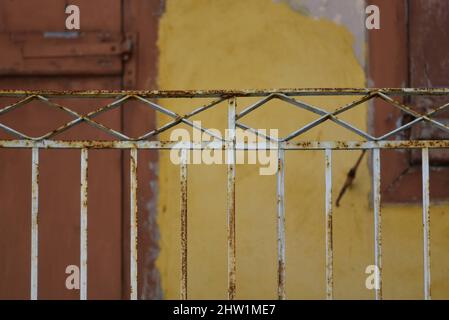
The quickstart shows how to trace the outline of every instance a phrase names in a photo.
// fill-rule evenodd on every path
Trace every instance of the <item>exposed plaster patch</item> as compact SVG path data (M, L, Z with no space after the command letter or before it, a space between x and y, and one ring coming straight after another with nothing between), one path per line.
M311 13L309 9L299 1L283 0L272 0L275 2L287 2L293 10L297 11L305 15L310 15Z
M365 46L366 42L365 17L365 0L279 0L272 0L275 2L283 2L288 3L290 7L294 10L317 19L327 19L337 24L345 26L354 36L354 42L353 46L355 54L360 64L365 68Z

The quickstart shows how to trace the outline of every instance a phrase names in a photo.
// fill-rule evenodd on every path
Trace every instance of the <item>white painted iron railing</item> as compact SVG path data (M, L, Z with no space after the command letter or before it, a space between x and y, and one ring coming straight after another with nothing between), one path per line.
M326 298L333 299L333 293L332 174L332 150L372 150L374 233L374 261L379 270L380 285L375 292L376 299L382 299L382 251L381 234L380 149L422 149L422 154L424 257L424 298L430 299L430 281L429 148L449 148L449 140L422 140L408 141L386 140L390 137L421 122L428 122L448 132L449 127L433 119L434 115L446 109L449 104L444 105L424 115L419 114L410 108L394 100L391 96L412 95L449 95L449 89L290 89L284 90L201 91L91 91L69 92L35 91L0 91L0 97L17 97L20 101L0 109L0 116L37 99L56 109L61 110L72 116L73 120L58 128L39 137L28 136L0 122L0 128L18 138L14 140L0 140L0 148L26 148L32 151L31 269L30 298L38 299L38 235L39 193L39 149L80 149L81 175L80 290L80 299L87 299L87 228L88 200L87 189L88 155L90 149L130 149L130 229L131 243L130 247L131 299L137 299L137 152L142 149L165 150L174 148L181 149L180 179L181 201L181 299L187 299L188 286L187 269L187 177L188 171L187 154L188 150L208 149L225 150L228 157L227 204L228 266L228 299L234 299L236 291L235 174L236 150L256 150L259 146L255 144L236 141L235 129L240 128L248 130L270 142L267 147L278 151L277 191L278 293L278 299L285 299L285 257L284 159L286 151L323 150L325 155L325 172L326 288ZM266 135L237 121L272 99L278 99L302 109L321 116L284 138L277 138ZM374 98L380 98L415 119L379 137L374 137L342 120L336 116ZM131 100L138 100L155 110L171 117L172 121L139 137L133 138L93 120L96 116L119 107ZM228 129L233 129L228 139L224 139L188 119L227 100L228 102ZM291 142L295 138L326 121L331 121L362 137L364 141L311 141ZM149 139L181 123L186 124L216 138L213 142L149 141ZM114 141L67 141L54 139L57 135L83 122L111 135ZM180 115L149 100L165 98L217 98L212 102L184 115ZM92 112L82 115L65 106L52 102L53 98L76 98L114 98L114 102ZM361 96L361 98L332 112L328 112L320 108L300 101L297 97L306 96ZM236 113L236 100L243 97L260 97L263 99Z

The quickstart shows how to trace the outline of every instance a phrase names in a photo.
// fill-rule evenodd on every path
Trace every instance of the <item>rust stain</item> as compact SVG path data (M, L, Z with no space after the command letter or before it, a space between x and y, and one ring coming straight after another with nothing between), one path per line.
M188 177L187 166L187 154L188 150L182 148L181 153L180 178L180 190L181 194L180 196L181 230L181 277L180 296L181 300L187 300L187 281L188 277L187 258L188 253L187 232L187 198L188 186L187 182Z
M278 298L281 299L285 299L285 295L284 291L285 285L285 263L282 259L278 259Z
M274 88L272 89L220 90L72 90L63 90L59 91L51 90L0 90L0 96L13 97L36 95L55 97L73 96L78 97L109 97L113 98L124 95L133 96L138 96L148 98L177 98L212 97L222 98L237 97L250 97L265 96L269 94L283 94L288 96L301 95L363 95L370 94L374 95L379 93L395 95L449 95L449 88Z
M138 280L137 260L138 258L138 217L137 219L138 211L137 194L138 190L137 171L137 159L138 155L137 148L130 148L130 211L131 217L130 221L131 233L130 231L131 237L130 241L131 243L130 248L131 252L130 273L130 296L131 300L137 300Z

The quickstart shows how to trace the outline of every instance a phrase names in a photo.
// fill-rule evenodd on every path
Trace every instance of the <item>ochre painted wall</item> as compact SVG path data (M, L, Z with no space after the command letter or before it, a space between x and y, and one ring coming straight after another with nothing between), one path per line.
M314 19L292 9L287 5L269 0L166 0L166 10L160 22L159 45L159 87L163 89L226 89L304 87L366 87L365 72L354 55L352 34L345 28L330 21ZM287 296L291 299L325 299L324 187L324 154L319 151L288 152L286 160ZM237 270L237 298L276 298L277 269L276 214L276 176L260 176L258 165L238 165L236 182ZM226 165L190 165L189 170L188 214L189 298L226 298L227 286L226 197ZM335 298L371 299L374 293L365 288L365 268L374 263L373 246L373 216L369 201L371 186L368 157L364 158L354 185L345 196L340 207L334 209L334 268ZM416 206L383 206L383 281L385 298L422 298L422 242L421 209ZM160 253L157 264L161 274L164 298L178 298L180 282L180 255L179 168L170 162L168 151L162 151L160 158L158 220L160 232ZM449 209L443 206L431 206L432 290L433 298L449 298ZM273 101L242 121L258 128L279 128L282 136L317 117L281 102ZM335 199L349 169L355 162L360 152L334 152L333 194ZM302 140L361 140L353 134L332 124L326 124L307 133ZM226 104L222 104L194 119L202 121L204 127L226 128ZM302 100L330 110L351 101L356 97L306 98ZM209 100L165 100L159 102L182 114ZM362 105L341 118L363 129L367 129L367 105ZM238 110L255 100L238 99ZM160 115L159 125L169 120ZM162 139L166 140L170 137L163 134Z

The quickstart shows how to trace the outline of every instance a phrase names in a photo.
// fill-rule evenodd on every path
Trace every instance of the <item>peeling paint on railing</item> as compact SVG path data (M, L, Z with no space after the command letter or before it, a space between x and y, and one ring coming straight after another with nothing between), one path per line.
M29 136L0 122L0 128L16 138L8 140L0 140L0 148L21 148L30 149L32 153L31 189L31 262L30 299L38 299L38 265L39 149L81 149L81 212L80 253L81 275L80 299L87 299L87 267L88 255L87 244L88 180L88 153L90 149L130 149L130 299L137 299L138 281L137 272L138 218L137 196L138 192L137 165L138 150L181 150L180 176L181 268L180 299L187 299L188 293L187 188L188 151L204 149L225 151L227 159L227 205L228 299L235 299L238 293L236 279L236 216L237 210L235 200L236 168L236 150L259 150L260 144L237 141L235 128L243 128L267 140L266 149L278 151L277 189L278 299L286 299L285 208L285 152L319 150L324 151L325 167L325 243L326 299L334 299L332 196L332 150L371 150L373 158L373 171L374 261L379 271L378 286L375 291L375 299L382 299L382 238L380 162L382 149L422 149L424 276L424 299L431 299L430 248L430 194L429 149L449 148L449 140L386 140L423 121L449 132L449 127L432 118L438 113L449 108L449 104L442 105L425 114L420 114L408 106L394 100L393 96L426 95L440 95L449 96L449 88L427 89L350 89L327 89L219 90L171 91L44 91L0 90L0 97L18 97L19 101L0 109L0 116L13 111L35 100L42 102L73 117L71 121L41 136L35 137ZM317 115L320 117L282 138L272 137L238 121L274 98ZM137 137L132 137L108 127L92 119L103 113L125 105L131 100L136 100L155 110L172 118L171 122ZM338 118L343 113L374 98L381 99L413 118L410 122L403 124L379 137L375 137ZM304 133L326 121L330 121L360 136L362 141L292 141ZM221 107L223 101L227 101L229 135L225 140L206 128L200 127L189 119L209 109ZM187 142L147 140L182 123L216 138L214 141L191 141ZM85 123L112 136L112 141L84 140L57 140L56 136L80 124ZM178 114L150 100L156 98L217 98L183 115ZM53 98L80 98L114 98L113 102L83 115L53 101ZM331 112L298 100L303 96L334 96L338 95L362 97ZM254 103L237 113L237 97L263 97L260 101Z

